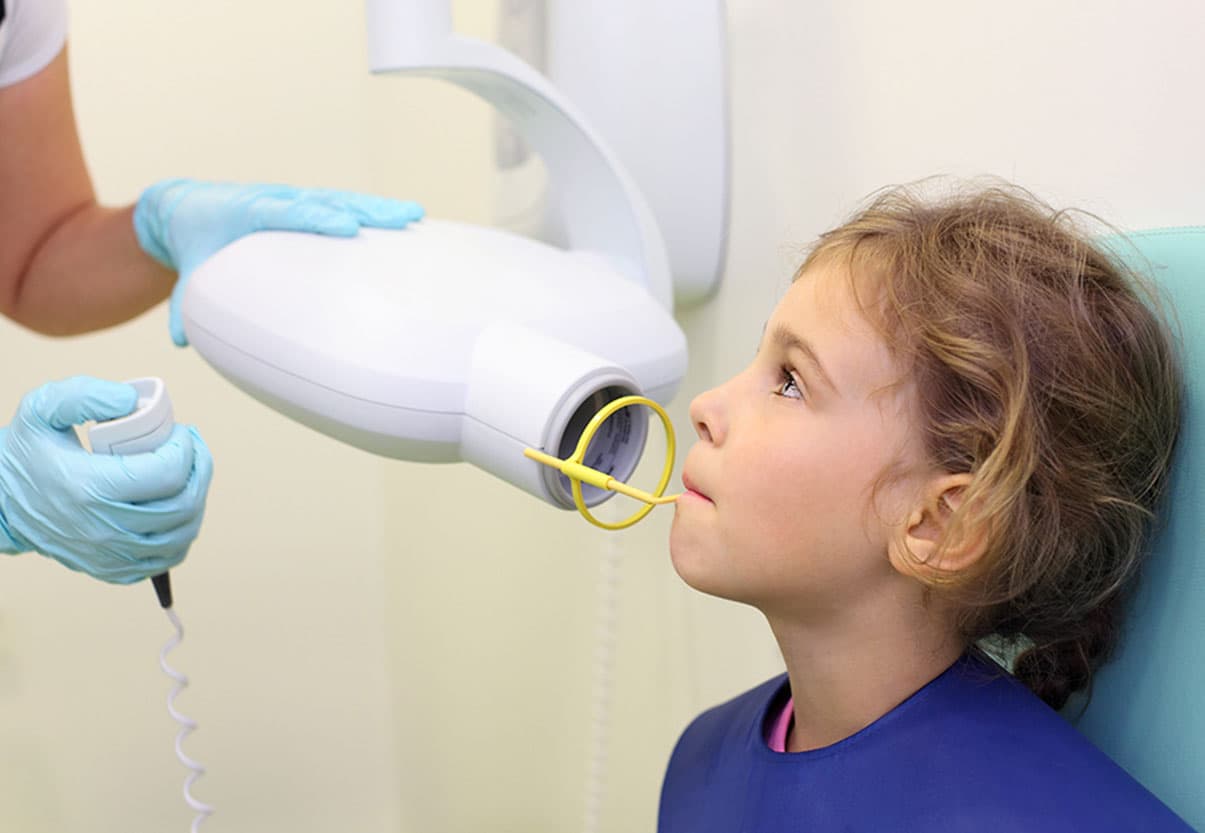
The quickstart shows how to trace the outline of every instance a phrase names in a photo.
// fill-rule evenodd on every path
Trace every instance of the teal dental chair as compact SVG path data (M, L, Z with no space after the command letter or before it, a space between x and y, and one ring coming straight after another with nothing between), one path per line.
M1097 674L1089 704L1075 723L1078 729L1195 828L1205 833L1205 226L1144 231L1127 236L1130 245L1110 246L1133 267L1151 276L1166 296L1182 338L1186 391L1184 417L1167 503L1150 560L1140 579L1116 654Z

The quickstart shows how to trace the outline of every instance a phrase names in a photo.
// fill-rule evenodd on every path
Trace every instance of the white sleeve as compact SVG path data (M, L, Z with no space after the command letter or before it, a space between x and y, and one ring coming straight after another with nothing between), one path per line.
M0 87L11 85L30 77L48 65L63 48L67 32L67 0L5 0L6 14L3 21L3 35L0 41Z

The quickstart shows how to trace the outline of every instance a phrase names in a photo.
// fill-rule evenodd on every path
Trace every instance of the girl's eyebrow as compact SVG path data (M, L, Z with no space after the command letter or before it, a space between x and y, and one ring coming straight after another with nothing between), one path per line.
M775 327L771 335L773 341L785 351L796 350L808 360L820 378L833 393L838 393L837 389L831 378L825 369L817 353L808 341L788 328L785 324L780 322Z

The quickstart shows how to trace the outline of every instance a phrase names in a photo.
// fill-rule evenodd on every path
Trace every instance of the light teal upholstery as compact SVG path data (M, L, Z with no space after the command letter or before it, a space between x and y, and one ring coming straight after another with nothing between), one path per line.
M1098 673L1090 703L1076 723L1082 732L1194 827L1205 832L1205 226L1141 232L1128 236L1132 246L1110 244L1130 265L1151 276L1167 297L1182 334L1187 393L1183 427L1172 476L1171 490L1154 550L1131 605L1118 652Z

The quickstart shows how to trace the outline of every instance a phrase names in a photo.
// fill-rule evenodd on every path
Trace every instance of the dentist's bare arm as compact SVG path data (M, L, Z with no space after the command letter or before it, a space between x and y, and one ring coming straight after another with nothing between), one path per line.
M176 276L140 250L132 225L132 207L109 208L98 205L79 141L72 105L65 48L48 66L30 78L0 90L0 312L30 329L52 335L69 335L100 329L126 321L167 298Z

